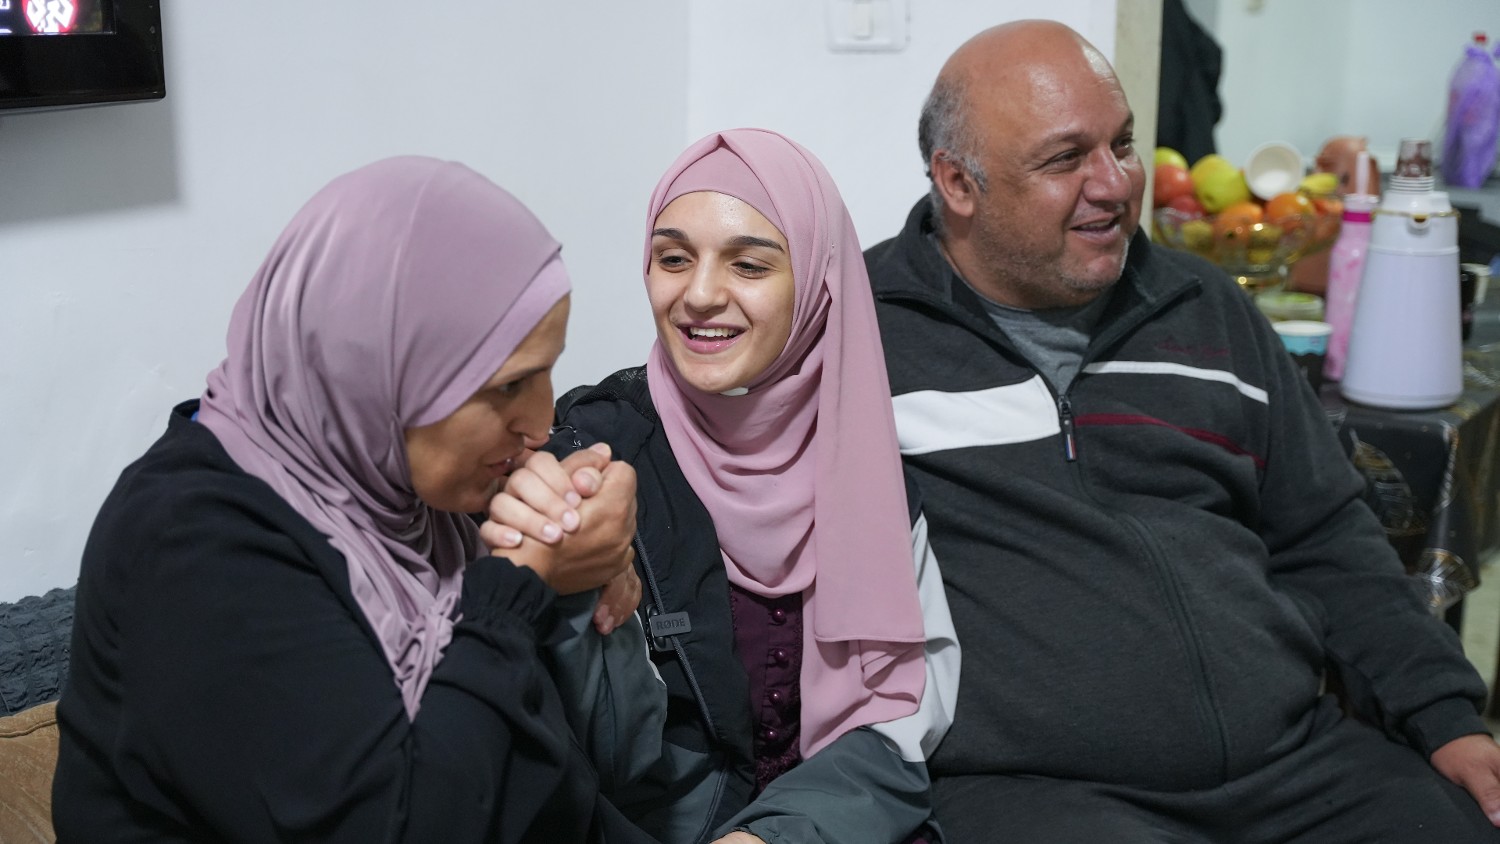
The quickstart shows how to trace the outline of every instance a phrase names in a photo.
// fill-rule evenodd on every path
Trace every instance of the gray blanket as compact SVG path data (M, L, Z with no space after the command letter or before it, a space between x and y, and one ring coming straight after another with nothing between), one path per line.
M13 603L0 603L0 715L12 714L59 697L68 669L70 639L72 630L75 587L54 589L41 596L30 596Z

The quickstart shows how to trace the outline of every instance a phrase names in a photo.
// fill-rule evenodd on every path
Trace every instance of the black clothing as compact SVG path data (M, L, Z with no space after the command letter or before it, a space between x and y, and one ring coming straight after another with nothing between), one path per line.
M1364 725L1342 717L1331 699L1322 706L1309 742L1294 753L1225 787L1177 792L1157 791L1041 777L964 776L941 778L934 782L934 797L945 831L952 842L1024 842L1028 844L1409 844L1453 844L1500 841L1500 836L1465 790L1437 775L1426 761Z
M1156 146L1175 148L1191 163L1215 151L1214 129L1223 114L1218 87L1222 64L1222 51L1211 35L1188 14L1181 0L1163 0Z
M1428 612L1362 498L1363 483L1344 455L1316 398L1249 297L1210 263L1134 238L1125 269L1070 388L1057 395L999 330L928 238L931 208L924 198L899 236L867 250L903 455L921 490L967 664L954 727L929 764L935 779L971 775L1046 777L1161 791L1225 788L1296 754L1315 738L1324 666L1337 671L1357 711L1424 757L1453 738L1486 731L1477 713L1486 691L1449 628Z
M83 556L69 681L60 703L61 746L52 807L60 842L153 841L560 842L647 841L598 796L597 780L571 736L555 689L537 657L537 644L554 630L553 593L530 571L493 556L474 560L466 570L459 623L411 721L388 664L350 589L345 557L264 482L239 470L209 429L190 420L195 401L176 407L165 435L124 472L98 515Z
M857 842L864 844L901 841L930 817L929 784L924 765L902 759L877 731L882 725L854 729L758 789L755 731L769 728L751 709L751 680L737 652L730 587L712 518L682 473L650 397L644 367L619 371L597 386L577 388L558 400L558 427L548 448L560 455L603 441L610 445L615 458L630 463L637 473L636 567L643 585L642 611L660 637L651 639L652 657L667 687L668 703L662 757L640 782L610 795L627 817L665 842L705 842L742 827L771 843ZM779 733L761 747L774 755ZM760 607L769 618L778 607L774 602ZM749 622L752 608L745 607L741 619Z

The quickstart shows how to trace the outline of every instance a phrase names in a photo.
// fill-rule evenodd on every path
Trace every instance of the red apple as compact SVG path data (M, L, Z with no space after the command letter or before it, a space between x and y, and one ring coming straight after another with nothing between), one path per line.
M1171 163L1163 163L1155 166L1153 184L1153 201L1156 206L1165 206L1175 197L1194 194L1193 182L1188 170Z
M1174 209L1195 219L1204 217L1207 213L1200 201L1191 193L1174 197L1167 202L1166 206Z

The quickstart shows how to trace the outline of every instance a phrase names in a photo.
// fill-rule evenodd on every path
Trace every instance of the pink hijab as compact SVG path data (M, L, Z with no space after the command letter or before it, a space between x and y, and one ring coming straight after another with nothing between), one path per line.
M268 484L346 557L352 593L382 646L409 717L414 717L429 678L450 639L464 565L484 551L469 517L431 509L412 490L403 430L442 420L458 408L490 378L535 325L569 291L557 244L537 219L510 194L461 164L407 156L381 161L337 178L310 200L287 226L231 314L226 361L209 375L199 414L240 468Z
M730 581L767 598L800 592L803 596L804 651L801 675L801 750L808 757L854 727L891 720L916 712L925 683L924 632L912 558L910 525L888 383L869 281L852 222L833 181L819 161L796 143L768 130L742 129L710 135L685 151L657 184L649 209L646 268L651 264L650 233L660 212L676 197L701 190L731 195L755 208L783 233L789 245L796 290L791 336L779 357L738 396L703 393L682 381L658 339L648 359L648 387L683 473L712 516Z

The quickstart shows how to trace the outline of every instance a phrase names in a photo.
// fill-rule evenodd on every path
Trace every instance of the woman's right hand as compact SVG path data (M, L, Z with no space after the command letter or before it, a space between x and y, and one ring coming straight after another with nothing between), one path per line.
M515 564L530 567L559 594L571 594L599 587L615 579L634 562L632 542L635 530L635 473L631 466L621 461L610 461L608 446L601 444L570 455L562 461L543 451L536 454L507 480L506 489L491 500L489 519L480 528L481 536L495 554L508 557Z

